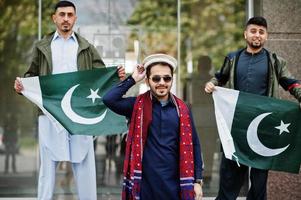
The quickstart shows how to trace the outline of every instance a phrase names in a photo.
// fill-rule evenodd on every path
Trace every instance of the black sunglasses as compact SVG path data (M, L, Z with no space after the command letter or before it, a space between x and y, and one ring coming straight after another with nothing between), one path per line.
M164 82L168 83L171 82L172 78L171 76L162 76L162 77L158 75L155 75L151 77L151 79L154 83L158 83L161 81L161 77L164 81Z

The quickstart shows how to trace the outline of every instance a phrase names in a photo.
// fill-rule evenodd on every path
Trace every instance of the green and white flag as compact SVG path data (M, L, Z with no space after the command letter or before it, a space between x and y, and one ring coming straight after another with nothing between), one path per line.
M22 94L39 107L51 120L60 132L64 126L69 133L79 135L107 135L123 133L127 130L125 117L115 114L104 105L102 101L102 97L108 89L119 81L116 71L116 67L112 67L108 68L104 68L60 74L26 78L22 78L21 81L24 87Z
M294 173L299 173L301 158L301 113L298 103L271 98L219 87L216 87L216 91L213 92L213 96L215 109L215 113L219 135L226 158L233 160L248 166L261 169L269 169Z

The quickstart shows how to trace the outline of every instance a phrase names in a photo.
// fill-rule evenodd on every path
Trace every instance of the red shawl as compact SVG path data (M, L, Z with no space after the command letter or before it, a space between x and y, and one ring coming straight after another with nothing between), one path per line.
M148 131L149 126L152 120L152 102L150 91L138 96L135 102L134 109L132 115L129 131L127 138L126 151L123 170L124 176L122 198L124 200L131 200L140 199L140 185L142 177L142 161L143 151ZM181 200L194 200L194 167L192 133L191 122L189 112L189 110L184 102L172 94L171 97L177 108L180 121L180 130L179 134L180 140L179 139L180 150L179 169L180 176Z

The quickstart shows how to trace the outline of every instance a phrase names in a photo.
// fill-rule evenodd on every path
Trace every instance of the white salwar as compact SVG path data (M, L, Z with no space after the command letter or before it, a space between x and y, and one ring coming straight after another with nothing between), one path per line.
M38 200L44 200L53 199L53 195L55 183L55 178L56 168L59 161L69 161L72 165L73 174L75 178L77 188L78 198L81 200L97 200L96 179L95 159L94 155L93 138L92 136L75 135L71 135L65 130L58 132L46 115L41 115L39 118L39 137L40 159L40 169L38 187Z

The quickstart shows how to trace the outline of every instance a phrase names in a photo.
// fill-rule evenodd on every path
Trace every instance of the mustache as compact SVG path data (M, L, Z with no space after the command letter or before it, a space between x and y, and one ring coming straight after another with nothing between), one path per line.
M168 86L163 85L159 85L155 87L156 89L161 88L159 89L164 88L168 88Z

